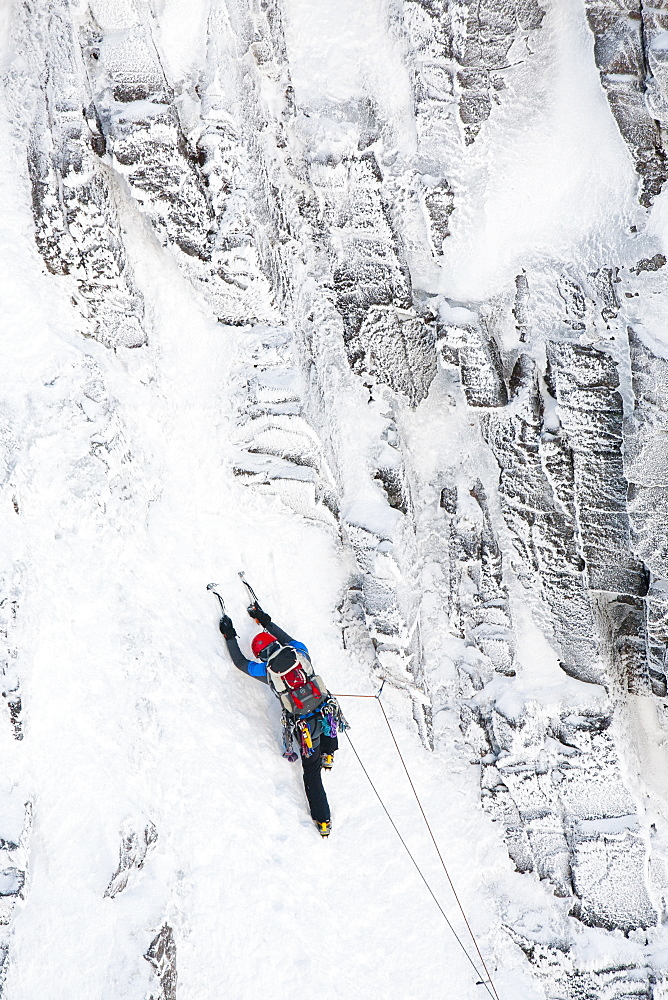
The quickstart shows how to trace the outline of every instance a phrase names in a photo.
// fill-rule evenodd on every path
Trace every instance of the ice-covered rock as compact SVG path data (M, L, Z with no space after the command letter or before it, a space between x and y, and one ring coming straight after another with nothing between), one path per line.
M643 596L647 593L648 581L645 566L631 553L630 528L626 506L627 483L624 475L622 449L622 398L617 390L619 379L613 359L603 352L590 347L552 342L548 344L547 381L557 400L560 418L572 456L575 494L577 501L577 518L589 589Z
M422 132L438 128L451 107L455 106L467 144L473 142L505 87L504 73L512 64L510 53L513 46L524 47L530 53L527 42L532 32L541 28L546 8L535 0L492 0L484 4L468 2L453 4L443 0L405 0L403 7L403 26L411 46L409 56L413 69L418 117Z
M24 36L33 69L35 90L27 152L37 245L51 274L70 276L72 294L86 324L83 329L110 347L139 347L147 341L143 324L144 306L126 250L113 184L99 158L106 152L106 143L81 61L70 10L65 4L54 3L46 9L29 3L23 8L17 32Z
M105 897L114 898L126 888L132 871L143 868L148 850L152 848L158 838L158 833L154 824L149 822L140 835L130 824L126 824L121 833L121 841L119 863L118 867L104 893Z
M668 174L668 167L661 129L656 105L665 106L665 81L660 77L655 91L648 88L653 76L652 70L663 65L660 45L656 41L661 35L650 30L661 19L661 11L647 8L640 0L586 0L585 6L589 23L595 38L594 56L611 109L622 136L628 144L641 180L640 203L648 207L660 192ZM656 91L659 101L652 101L651 96Z
M158 990L151 993L150 1000L176 1000L177 977L176 958L176 946L173 931L170 925L165 923L152 941L144 957L154 967L159 986Z

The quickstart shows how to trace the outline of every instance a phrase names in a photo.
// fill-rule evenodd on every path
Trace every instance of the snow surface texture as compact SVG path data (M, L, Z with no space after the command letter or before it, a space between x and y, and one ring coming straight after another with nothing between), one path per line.
M245 645L253 634L236 570L244 568L268 611L312 649L318 669L335 692L373 694L384 680L383 703L501 1000L668 998L668 675L668 267L668 166L663 136L668 114L668 3L606 0L11 0L0 9L2 389L0 400L0 623L4 767L0 788L0 994L8 1000L286 998L312 991L351 1000L488 996L419 878L345 740L328 781L335 831L323 844L308 819L298 770L280 758L278 710L263 688L234 671L216 629L217 605L204 586L218 580ZM376 702L342 700L360 757L466 948L480 965Z

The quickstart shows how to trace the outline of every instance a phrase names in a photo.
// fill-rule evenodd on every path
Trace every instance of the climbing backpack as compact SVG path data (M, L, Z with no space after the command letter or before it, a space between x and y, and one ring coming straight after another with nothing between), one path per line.
M269 682L279 699L283 708L293 716L302 717L311 715L321 706L329 695L320 676L315 675L309 659L304 654L291 647L283 646L267 660L267 675Z

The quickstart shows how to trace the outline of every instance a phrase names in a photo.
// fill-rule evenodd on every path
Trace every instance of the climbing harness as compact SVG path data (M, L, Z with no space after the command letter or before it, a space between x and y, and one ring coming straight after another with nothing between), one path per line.
M345 734L362 769L409 857L441 913L456 940L478 977L476 984L484 986L493 1000L499 1000L499 997L471 926L455 888L422 805L380 698L385 683L384 679L377 694L336 694L337 698L347 697L356 698L372 698L378 702L389 731L426 825L462 917L484 970L486 978L482 974L449 919L400 832L381 797L361 759L348 733Z

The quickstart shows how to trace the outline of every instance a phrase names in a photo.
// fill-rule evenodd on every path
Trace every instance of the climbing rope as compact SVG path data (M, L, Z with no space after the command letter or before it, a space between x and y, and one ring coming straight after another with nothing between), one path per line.
M487 978L483 977L460 937L455 930L397 827L363 763L346 729L346 735L355 755L371 786L407 853L440 911L453 935L479 978L477 985L483 985L494 1000L500 999L468 919L448 871L423 807L380 698L385 681L377 694L353 694L335 695L335 697L372 698L378 702L403 767L448 881Z

